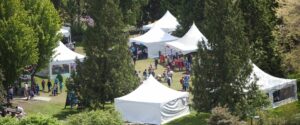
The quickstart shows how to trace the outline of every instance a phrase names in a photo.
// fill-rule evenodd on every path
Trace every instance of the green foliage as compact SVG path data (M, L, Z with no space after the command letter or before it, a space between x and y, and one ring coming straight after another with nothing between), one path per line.
M5 78L4 87L8 87L8 85L14 83L14 82L22 72L24 66L36 63L38 59L37 40L36 35L37 35L34 31L32 27L28 26L27 22L28 20L28 13L24 10L23 5L20 0L1 0L0 3L1 12L0 15L0 54L0 64L2 65L4 77Z
M132 25L136 25L139 20L140 22L142 15L141 10L143 5L144 7L148 2L148 0L120 0L119 3L120 8L123 15L123 21L125 24Z
M56 77L59 81L59 82L63 82L63 76L59 73Z
M160 0L148 0L148 3L144 6L142 8L143 13L141 22L139 23L142 24L148 24L150 22L154 22L156 20L160 19L163 15L165 12L162 11L162 9L161 5Z
M57 33L59 30L61 26L60 19L58 14L50 0L23 0L23 5L24 3L25 10L29 12L28 23L31 27L33 27L34 31L37 35L37 41L38 47L37 45L39 55L38 57L38 61L35 66L34 73L31 75L34 76L36 72L44 68L48 65L53 54L53 49L56 47L60 37Z
M275 10L278 6L277 0L241 0L240 8L242 9L243 16L246 22L245 29L246 36L250 42L251 48L251 60L259 67L265 71L273 75L278 76L283 76L283 73L281 69L281 59L278 52L275 49L275 38L273 33L276 29L276 25L278 24L278 20L276 16L276 12Z
M228 106L229 110L233 112L237 111L237 104L244 105L246 93L243 91L247 89L248 79L252 70L249 59L249 45L243 31L244 27L244 23L239 6L239 1L225 0L221 1L217 0L206 0L205 7L204 14L205 12L204 33L207 38L209 43L207 48L204 42L199 42L198 51L195 57L195 60L193 66L193 91L192 89L194 107L198 112L205 111L209 111L213 108L219 105L222 106Z
M26 116L25 118L20 120L19 125L60 125L59 121L55 118L41 114L36 114L34 115Z
M0 120L0 124L3 125L19 125L18 122L19 121L15 118L9 116L7 117L1 117Z
M216 107L212 109L211 114L211 115L208 121L208 125L237 125L241 124L239 122L239 118L235 116L232 115L228 110L228 108L218 107Z
M117 112L113 111L109 111L95 110L97 111L84 112L77 114L69 116L67 121L67 125L123 125L123 122L120 116Z
M6 93L5 89L3 85L3 80L4 80L2 72L1 65L0 66L0 105L4 103L6 95Z
M188 115L174 120L168 123L165 124L168 125L206 125L207 123L207 119L208 119L210 114L208 113L200 113L190 112L192 113Z
M89 107L94 108L104 108L105 101L113 101L114 98L124 95L135 89L138 83L137 79L134 74L134 68L131 62L130 53L127 45L128 39L128 35L123 32L124 25L122 19L122 14L118 8L118 4L114 1L108 0L91 0L86 3L89 5L88 13L93 19L96 25L88 27L85 35L85 39L84 46L87 58L83 63L77 62L77 74L74 79L75 83L78 87L77 91L79 92L79 98L83 104Z
M162 0L161 3L164 8L164 9L169 10L172 14L176 15L180 25L174 34L178 36L183 36L189 29L193 22L198 26L202 26L202 25L204 18L204 8L205 0Z

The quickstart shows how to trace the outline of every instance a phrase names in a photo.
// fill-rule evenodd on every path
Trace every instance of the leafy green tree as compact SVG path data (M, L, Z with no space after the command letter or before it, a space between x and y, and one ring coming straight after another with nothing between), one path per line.
M36 114L34 115L30 115L26 117L25 118L20 120L18 125L60 125L60 123L57 119L46 115L40 114Z
M124 26L122 18L122 14L119 9L117 2L113 0L91 0L86 2L89 6L88 13L94 21L96 23L94 25L88 27L85 35L85 39L84 46L87 58L83 63L77 63L77 74L74 79L76 84L79 84L79 97L84 105L93 108L104 108L105 101L113 101L114 98L128 93L136 87L138 83L137 79L134 74L134 68L131 62L130 53L127 45L128 39L128 35L121 30L125 27Z
M278 19L276 15L276 9L278 6L277 0L242 0L240 6L246 23L245 28L246 37L248 38L251 46L251 60L259 67L265 71L273 75L278 76L283 76L283 73L281 69L281 59L274 47L276 46L275 41L276 41L274 36L273 31L275 31L276 26L278 23Z
M145 6L148 2L148 0L120 0L119 3L120 8L123 15L123 20L125 24L130 25L137 25L138 21L140 21L142 16L141 10L143 6Z
M1 10L0 15L0 53L0 63L3 69L3 73L5 80L3 85L6 88L15 81L22 72L24 67L27 65L35 64L37 62L38 58L37 40L36 35L37 35L34 31L32 27L28 26L27 21L29 16L25 10L21 1L19 0L0 0L0 7Z
M61 36L57 35L57 34L61 26L60 19L58 13L55 9L52 3L48 0L23 0L23 5L24 3L25 10L29 12L29 20L28 22L29 26L33 27L34 31L37 35L37 42L38 46L37 47L39 55L38 57L38 61L35 66L34 64L34 69L32 74L32 78L34 77L35 73L46 67L49 63L52 56L54 52L53 53L54 48L58 45L58 42Z
M3 80L3 76L1 66L0 67L0 104L4 103L6 95L6 93L4 92L6 92L2 82L3 82L4 78Z
M160 0L148 0L148 3L144 6L142 8L143 13L142 15L142 19L140 23L141 24L148 24L150 22L154 22L156 20L160 19L163 15L165 12L162 11L162 9L161 5Z
M84 112L77 114L69 116L68 115L67 125L122 125L124 124L119 114L115 111L109 111L95 110L97 111Z
M189 29L193 22L198 26L202 26L202 25L204 18L204 12L205 0L162 0L161 3L163 7L167 10L169 10L173 13L171 14L175 14L180 25L174 34L178 36L183 36Z
M244 91L247 89L248 79L252 71L249 54L249 44L245 36L243 19L241 11L239 7L240 1L236 0L206 0L204 14L205 12L205 18L203 31L209 42L207 46L203 42L199 42L198 51L193 66L194 75L193 80L193 88L192 92L194 96L193 100L195 109L198 111L209 111L213 108L219 105L228 107L230 111L235 112L237 107L236 104L240 102L242 106L246 95Z
M237 125L241 124L239 122L239 118L231 114L228 110L228 108L218 107L216 107L212 109L211 114L211 115L208 121L208 125Z

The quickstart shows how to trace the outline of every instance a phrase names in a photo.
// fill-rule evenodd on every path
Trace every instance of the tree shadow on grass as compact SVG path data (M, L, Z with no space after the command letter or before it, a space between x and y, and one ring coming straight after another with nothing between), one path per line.
M73 109L66 109L62 110L62 111L58 113L53 115L53 117L57 118L59 120L66 120L66 118L70 115L76 114L81 112L81 110Z
M197 114L194 112L192 113L191 114L175 120L170 122L170 123L165 124L168 125L205 125L207 124L207 120L205 120L209 118L209 114L207 113L201 113Z

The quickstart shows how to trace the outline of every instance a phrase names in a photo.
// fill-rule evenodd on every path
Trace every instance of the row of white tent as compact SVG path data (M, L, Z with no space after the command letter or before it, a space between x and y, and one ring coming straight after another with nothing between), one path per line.
M115 99L115 104L118 111L122 114L123 118L127 121L139 123L162 124L174 119L185 115L189 113L187 104L188 102L188 95L187 93L171 90L162 85L152 77L143 82L143 84L130 94ZM145 45L148 49L148 57L153 58L158 57L158 51L163 52L167 48L186 54L197 51L199 42L204 42L207 48L209 48L207 39L194 24L191 27L187 33L182 38L178 38L168 33L174 31L179 24L174 16L168 11L160 20L159 20L152 24L146 25L142 29L150 29L149 31L142 35L135 38L131 38L129 42ZM260 90L267 94L273 108L298 100L297 95L297 85L295 79L286 79L274 77L263 71L254 64L253 65L253 71L250 77L249 83L255 80ZM161 96L163 95L169 95L167 96Z
M121 114L124 120L131 122L138 123L163 124L179 117L189 114L188 99L188 92L181 92L173 90L163 85L151 76L146 80L135 90L129 94L115 99L115 104L116 108ZM206 44L208 41L195 25L193 24L188 32L181 38L179 38L172 36L165 31L160 28L163 23L159 24L160 25L153 24L151 29L141 37L134 39L130 39L130 41L140 42L145 45L149 45L149 52L151 52L151 47L156 48L162 48L167 46L176 50L180 51L184 54L196 51L198 42L203 40ZM261 90L267 94L272 103L272 107L276 107L297 100L297 89L296 80L292 79L283 79L272 76L266 73L253 64L253 71L251 75L250 80L258 78L257 84ZM49 65L49 74L52 79L56 76L52 72L52 68L58 65L66 65L70 73L62 74L69 77L72 66L75 62L76 59L83 60L85 56L72 51L63 44L60 41L58 47L54 49L55 54L52 57L52 59ZM165 44L160 44L158 39L163 39ZM143 40L149 40L146 42L141 42ZM157 43L152 46L150 45L152 43ZM166 15L171 15L168 11ZM153 56L158 55L156 52Z

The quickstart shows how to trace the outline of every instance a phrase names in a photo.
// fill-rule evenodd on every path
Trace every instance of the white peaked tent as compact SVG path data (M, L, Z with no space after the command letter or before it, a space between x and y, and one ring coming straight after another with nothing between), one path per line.
M129 42L132 43L141 44L146 46L148 50L148 57L153 58L158 57L158 53L159 51L163 52L165 43L166 42L174 41L174 40L178 39L178 38L171 35L165 32L161 29L155 25L155 26L150 29L149 31L142 35L134 38L130 38Z
M203 41L204 41L207 47L210 47L207 44L208 40L207 39L199 30L195 24L193 24L189 30L183 37L178 39L178 40L171 42L167 42L165 46L173 50L181 52L182 54L186 54L197 51L198 47L198 42Z
M146 25L143 26L143 30L148 30L150 29L155 25L164 30L164 31L170 33L168 32L172 32L176 30L177 26L179 26L179 24L176 18L168 11L160 18L160 19L153 23Z
M297 87L296 80L294 79L288 79L278 78L270 75L263 71L254 64L253 65L253 71L250 78L251 78L250 81L252 81L255 79L255 75L257 79L257 84L261 90L267 94L271 102L273 108L292 102L298 100L297 95Z
M151 76L141 84L137 89L127 95L123 96L124 97L115 98L115 106L117 110L121 113L123 119L130 122L135 123L161 124L163 124L175 119L189 114L188 99L189 95L188 92L180 92L169 88L165 86L160 83L152 76Z
M70 74L72 64L75 64L75 61L77 57L82 62L85 57L86 56L77 53L73 51L68 48L61 42L59 42L59 46L54 49L54 54L52 56L51 63L50 61L49 68L49 74L51 79L53 79L54 78L56 74L53 74L53 70L52 72L53 67L60 65L65 65L66 70L70 72L66 73L65 73L61 75L69 76ZM69 67L66 67L67 66Z

